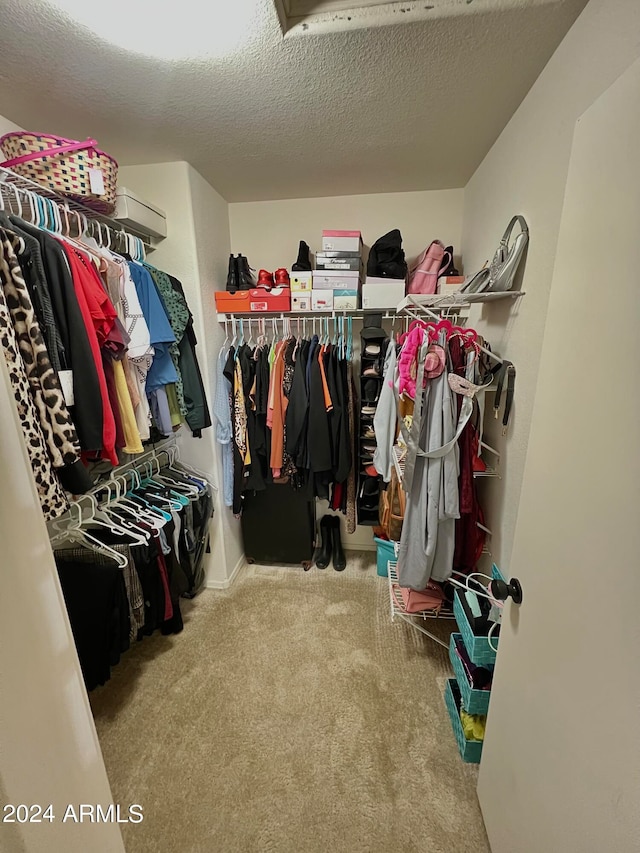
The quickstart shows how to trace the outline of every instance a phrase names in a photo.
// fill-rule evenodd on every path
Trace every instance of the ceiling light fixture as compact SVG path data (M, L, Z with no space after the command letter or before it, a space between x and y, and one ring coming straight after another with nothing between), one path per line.
M172 61L202 58L221 58L232 54L245 42L255 20L259 0L214 0L208 4L198 0L180 0L176 3L162 0L110 0L108 6L85 0L45 0L48 4L59 10L71 21L88 29L105 42L133 53Z

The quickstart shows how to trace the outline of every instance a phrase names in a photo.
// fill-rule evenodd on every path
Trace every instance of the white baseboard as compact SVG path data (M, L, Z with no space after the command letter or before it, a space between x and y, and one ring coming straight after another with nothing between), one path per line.
M343 542L343 546L345 551L366 551L375 552L377 548L376 544L372 542L362 543L363 544L353 543L348 543Z
M230 588L236 579L240 571L246 564L246 559L243 553L232 572L230 577L224 580L208 580L205 587L211 589L224 590Z

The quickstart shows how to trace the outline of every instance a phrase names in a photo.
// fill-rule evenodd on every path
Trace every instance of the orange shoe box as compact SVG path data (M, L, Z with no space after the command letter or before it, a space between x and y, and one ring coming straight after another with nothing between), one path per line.
M281 287L269 290L258 288L247 291L238 291L232 294L226 291L219 291L215 292L216 308L219 313L281 312L291 311L291 288Z
M239 291L232 293L225 291L215 291L216 308L219 313L250 313L250 291Z

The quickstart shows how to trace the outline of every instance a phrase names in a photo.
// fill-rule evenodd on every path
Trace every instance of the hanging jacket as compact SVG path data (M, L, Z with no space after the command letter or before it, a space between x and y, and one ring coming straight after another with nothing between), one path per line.
M193 325L193 318L190 312L189 317L182 339L179 343L179 368L183 384L184 401L187 410L186 421L195 437L201 437L201 430L210 427L212 423L204 386L196 354L197 341ZM185 299L183 287L179 280L170 275L169 279L173 288Z

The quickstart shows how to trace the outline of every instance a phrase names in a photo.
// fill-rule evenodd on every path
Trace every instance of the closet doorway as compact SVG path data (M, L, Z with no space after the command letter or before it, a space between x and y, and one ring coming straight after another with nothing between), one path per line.
M511 568L522 579L525 592L522 607L512 609L504 620L478 791L493 853L637 851L640 815L637 805L640 752L631 711L640 707L637 655L640 635L637 607L640 596L638 507L640 400L634 387L640 295L638 287L640 214L638 199L640 115L628 105L640 103L640 62L636 62L577 122L572 151ZM615 246L615 274L612 269L606 246Z

